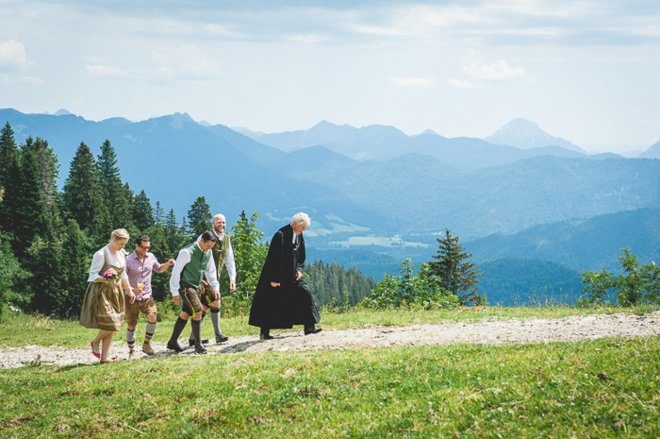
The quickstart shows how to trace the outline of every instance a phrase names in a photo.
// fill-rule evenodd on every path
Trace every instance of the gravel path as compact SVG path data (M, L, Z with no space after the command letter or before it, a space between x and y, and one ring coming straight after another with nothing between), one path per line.
M261 341L255 336L231 337L227 343L209 345L209 354L230 354L244 352L291 351L329 349L346 349L389 346L406 346L463 343L484 343L489 344L512 343L537 343L563 341L573 341L609 337L660 336L660 311L641 316L626 314L579 316L557 319L492 319L473 322L458 322L397 327L376 327L342 330L327 330L315 335L303 336L302 331L279 334L275 331L276 340ZM62 366L93 363L97 362L88 349L72 349L53 346L24 346L24 347L0 349L0 368L13 368L38 363ZM124 341L113 344L112 354L119 359L127 359L127 349ZM153 343L158 357L175 355L165 349L164 343ZM182 355L193 355L192 349L187 349ZM137 358L147 358L140 352Z

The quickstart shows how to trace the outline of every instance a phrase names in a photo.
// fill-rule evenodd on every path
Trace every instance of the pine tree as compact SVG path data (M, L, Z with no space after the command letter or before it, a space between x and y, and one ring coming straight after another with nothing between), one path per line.
M8 177L8 173L9 167L14 155L18 154L18 149L14 137L14 133L9 123L6 123L0 132L0 192L5 188Z
M63 203L69 217L76 220L81 228L91 234L97 233L102 236L104 230L98 230L107 227L102 224L108 217L108 213L105 207L102 190L97 163L91 151L87 145L81 143L71 163L69 175L64 185ZM104 238L100 235L99 240ZM106 233L105 241L108 235Z
M462 246L459 242L459 237L452 235L447 228L443 237L435 239L439 245L437 252L433 257L433 261L429 262L430 274L438 278L442 287L461 299L462 304L468 304L472 303L477 299L478 277L482 274L475 265L467 259L471 258L471 254L465 252Z
M154 212L154 220L157 224L164 225L165 217L164 210L159 200L158 202L157 200Z
M211 216L210 207L206 201L204 196L199 196L194 202L189 209L187 217L188 221L188 234L192 239L196 239L201 234L210 228Z
M254 211L248 219L244 209L239 216L236 223L232 226L231 235L232 247L236 263L237 275L237 291L235 295L236 301L235 307L247 310L251 297L255 290L268 249L268 246L263 241L264 234L257 228L256 223L259 215Z
M0 165L2 169L0 176L0 231L3 230L13 235L15 224L15 215L18 204L16 196L19 190L21 177L20 162L20 153L13 140L13 133L7 124L2 131L2 135L0 147Z
M31 308L35 311L45 314L53 314L56 308L57 298L61 293L63 287L70 279L64 279L61 242L57 239L45 240L38 235L28 250L30 257L26 263L26 267L32 274L32 278L30 283L32 298L32 304Z
M143 189L134 199L132 205L132 212L133 222L140 231L143 231L155 224L151 203Z
M87 285L87 280L90 263L90 258L91 248L88 238L78 225L74 220L70 220L65 230L62 241L61 258L62 263L61 270L62 278L66 280L53 299L54 305L53 313L63 317L69 317L79 315Z
M105 207L108 213L109 223L105 234L109 234L110 231L117 228L125 228L130 229L132 224L131 205L133 194L127 184L123 184L117 164L117 157L114 149L107 138L102 145L98 159L98 166L100 178L100 184L103 196Z
M36 236L46 237L51 233L49 210L45 197L42 193L42 185L40 168L37 154L32 147L32 139L28 137L21 153L21 161L20 178L18 190L13 196L16 203L13 220L14 248L19 258L23 260L26 256L25 252Z
M182 231L183 227L179 227L173 208L169 210L165 220L165 231L167 246L172 252L172 257L176 257L178 255L178 251L188 242L188 239Z

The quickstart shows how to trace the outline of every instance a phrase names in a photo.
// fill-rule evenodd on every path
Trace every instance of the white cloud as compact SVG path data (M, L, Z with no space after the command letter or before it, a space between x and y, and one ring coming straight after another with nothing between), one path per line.
M451 86L455 88L470 90L474 90L475 89L474 85L470 82L466 80L462 80L453 78L449 78L447 82Z
M428 87L433 85L433 80L428 78L414 77L396 77L394 78L389 78L389 81L393 84L397 86L408 87Z
M462 70L467 74L473 78L500 81L505 80L522 79L525 75L525 70L520 67L510 67L505 61L501 59L489 64L479 58L474 56L471 56L463 60Z
M35 76L23 76L18 78L18 81L21 82L31 85L38 86L40 86L44 84L43 80Z
M100 63L86 65L85 69L91 76L107 78L122 79L165 80L203 80L215 77L220 71L219 63L210 59L195 46L180 46L171 50L156 50L153 55L155 67L145 67L129 69Z
M327 42L328 38L323 36L309 33L305 34L298 34L287 37L288 40L295 43L310 44L317 44Z
M29 62L27 58L27 54L24 46L22 43L12 40L7 40L9 41L0 42L0 69L7 71L15 71L24 70L32 66L33 63Z
M99 64L93 65L86 65L85 69L91 76L100 77L104 77L125 79L131 76L129 72L125 70L116 67Z

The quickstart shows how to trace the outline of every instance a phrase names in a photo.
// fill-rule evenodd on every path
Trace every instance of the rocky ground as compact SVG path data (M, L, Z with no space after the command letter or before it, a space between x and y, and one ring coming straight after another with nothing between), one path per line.
M430 324L401 327L371 327L359 329L327 330L315 335L303 336L301 332L287 332L279 335L273 330L274 340L260 341L257 336L231 337L228 342L217 345L212 341L209 347L209 354L234 354L244 352L293 351L327 349L355 349L373 347L430 345L437 344L472 343L498 344L503 343L538 343L562 341L573 341L611 337L660 336L660 311L641 316L629 314L578 316L559 319L491 319L473 322ZM11 368L39 364L51 364L60 366L97 363L89 349L72 349L55 346L25 346L0 349L0 368ZM113 344L111 355L120 360L129 359L126 344L120 341ZM157 353L156 357L176 355L166 349L164 343L154 343L153 347ZM149 359L140 352L134 359ZM194 355L192 349L187 349L182 355Z

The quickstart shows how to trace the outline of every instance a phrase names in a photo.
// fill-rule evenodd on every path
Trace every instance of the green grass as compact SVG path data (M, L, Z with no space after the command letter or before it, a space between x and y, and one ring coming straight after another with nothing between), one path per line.
M624 313L644 313L659 309L656 307L646 307L624 308L618 307L584 308L561 306L544 306L542 307L476 307L429 311L419 310L373 310L356 308L344 313L330 312L322 313L322 327L330 329L349 328L361 328L371 326L402 326L418 324L477 320L487 318L558 318L576 315ZM47 346L52 345L85 348L96 332L85 328L76 321L59 320L40 316L31 316L6 312L0 322L0 347L17 346L32 344ZM258 333L258 329L247 325L247 315L222 319L223 332L229 336L238 336ZM155 341L165 341L169 338L176 316L170 313L158 324L155 336ZM213 336L211 323L206 321L203 327L203 337L208 338ZM138 340L144 332L143 320L138 327Z
M539 437L659 437L658 408L660 400L659 378L660 336L643 339L608 339L571 343L487 346L483 345L461 345L334 351L172 357L143 361L61 368L38 366L0 371L0 437L139 437L250 437Z

